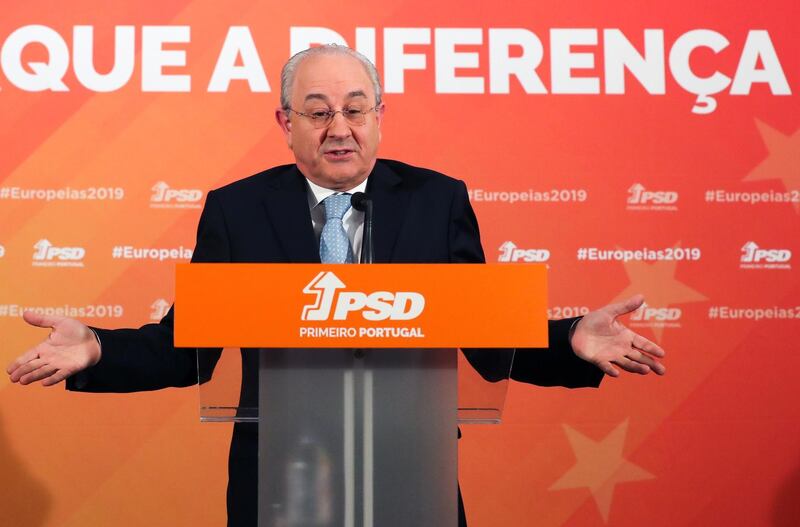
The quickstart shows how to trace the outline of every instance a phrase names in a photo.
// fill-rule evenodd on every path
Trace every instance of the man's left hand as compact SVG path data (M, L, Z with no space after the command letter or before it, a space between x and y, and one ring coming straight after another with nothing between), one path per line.
M593 364L610 376L617 377L620 373L616 366L626 371L645 375L652 371L662 376L666 369L658 359L665 356L664 350L654 343L624 326L618 318L639 308L644 301L643 295L636 295L628 300L607 306L587 314L579 321L571 338L572 347L577 356Z

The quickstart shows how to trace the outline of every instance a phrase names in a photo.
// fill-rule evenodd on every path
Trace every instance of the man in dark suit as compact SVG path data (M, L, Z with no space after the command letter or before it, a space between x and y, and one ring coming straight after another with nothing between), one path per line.
M193 262L320 262L320 235L325 221L323 202L332 195L367 190L374 203L374 250L376 262L421 263L484 263L477 222L462 182L432 171L376 158L384 109L377 72L368 60L345 47L327 46L296 54L282 70L281 105L275 115L297 164L276 167L209 193L199 224ZM67 379L68 389L96 392L127 392L196 384L197 380L196 350L173 348L173 310L161 322L136 329L105 330L88 328L77 320L26 313L23 318L33 325L53 328L48 339L19 357L7 369L12 381L27 384L40 380L47 386ZM517 351L511 378L544 386L598 386L603 373L618 376L617 366L629 372L664 374L664 368L658 360L664 353L658 346L622 326L616 318L639 307L643 300L639 295L624 303L608 306L581 318L550 323L550 349ZM228 501L229 525L256 525L257 435L254 425L236 424L230 451ZM358 260L364 218L355 210L346 211L340 225L350 244L344 261ZM242 399L252 402L257 385L255 354L244 353ZM487 377L491 377L491 364L478 352L467 352L468 359ZM218 356L212 353L204 367L209 375Z

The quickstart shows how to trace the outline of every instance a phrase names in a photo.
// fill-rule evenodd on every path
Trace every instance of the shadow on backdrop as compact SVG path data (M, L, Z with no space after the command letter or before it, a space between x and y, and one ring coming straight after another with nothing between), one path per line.
M14 453L5 433L4 422L0 413L0 474L2 474L2 489L0 493L0 509L2 513L3 525L12 525L18 527L35 527L44 525L51 507L52 498L46 487L32 476L24 462Z
M796 468L784 482L778 491L773 509L772 525L776 527L793 527L797 526L800 519L800 463L797 463Z

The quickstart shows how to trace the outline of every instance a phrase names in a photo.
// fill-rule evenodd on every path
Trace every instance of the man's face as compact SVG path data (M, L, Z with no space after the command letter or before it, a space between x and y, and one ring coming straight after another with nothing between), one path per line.
M311 118L281 109L276 110L276 118L284 133L289 148L293 151L298 168L311 181L325 188L342 191L350 190L359 184L368 176L375 164L380 135L380 126L384 110L382 106L376 110L366 113L364 124L359 125L349 122L341 113L337 113L327 127L317 128ZM290 96L291 109L306 114L331 110L359 109L366 111L375 107L375 95L372 83L362 63L350 56L334 54L321 54L308 57L301 62L297 68Z

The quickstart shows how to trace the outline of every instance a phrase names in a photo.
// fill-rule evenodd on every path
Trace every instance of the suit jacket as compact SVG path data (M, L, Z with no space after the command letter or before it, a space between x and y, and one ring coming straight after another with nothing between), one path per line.
M367 190L374 202L373 237L375 261L400 263L485 263L477 221L470 204L464 183L436 172L389 160L378 160L369 178ZM193 262L298 263L319 263L319 251L309 212L305 179L294 164L273 168L208 193L199 224ZM130 392L192 385L198 383L196 349L173 348L173 312L172 308L160 323L146 325L138 329L96 330L102 344L102 357L98 364L67 381L67 389L91 392ZM512 379L543 386L598 386L602 376L601 370L575 356L569 344L569 329L573 320L550 322L550 347L546 349L517 350L512 370ZM257 506L257 426L252 424L235 424L229 459L228 512L230 526L255 526ZM242 351L242 404L257 401L257 354ZM488 379L493 380L492 354L465 349L466 358ZM208 359L201 367L201 377L210 376L219 354L203 353Z

